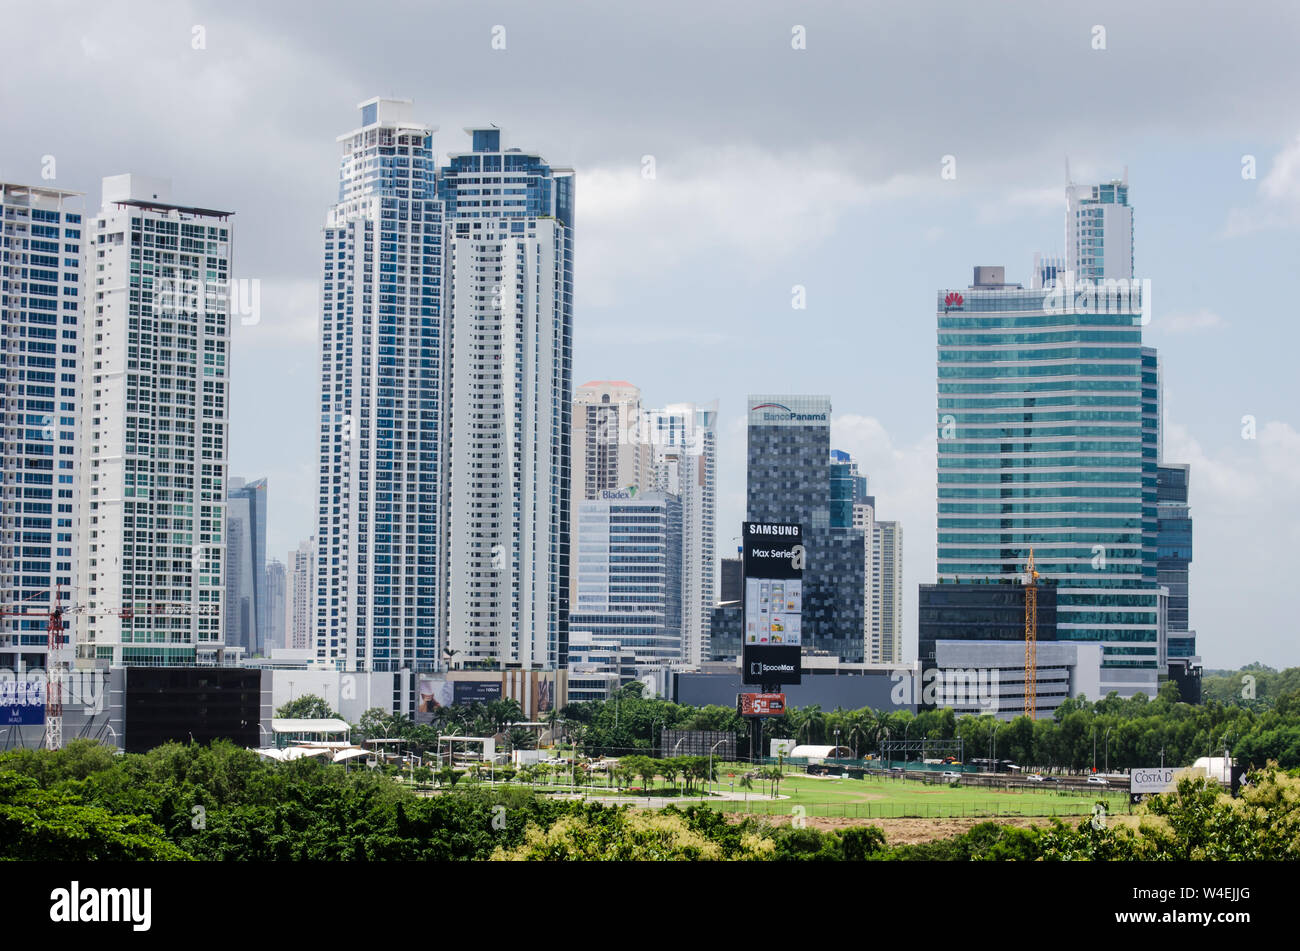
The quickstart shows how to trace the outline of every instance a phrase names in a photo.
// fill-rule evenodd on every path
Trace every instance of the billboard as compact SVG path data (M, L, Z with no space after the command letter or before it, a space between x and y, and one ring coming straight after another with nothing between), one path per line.
M15 680L0 680L0 726L45 724L45 683L43 679L37 680L13 679Z
M455 704L484 703L489 701L502 699L502 685L500 680L494 681L453 681L453 700Z
M742 682L748 684L773 685L800 683L800 660L802 637L802 577L805 558L801 525L784 523L744 522L742 538L743 611Z
M415 719L417 723L432 723L434 711L442 707L452 706L453 700L452 683L446 680L444 676L422 675L418 679Z
M778 693L773 694L761 693L746 693L739 695L739 707L741 716L756 717L772 717L785 715L785 695Z
M1133 768L1130 773L1130 793L1137 794L1157 794L1175 791L1176 783L1176 775L1183 770L1177 767L1152 767L1150 768Z

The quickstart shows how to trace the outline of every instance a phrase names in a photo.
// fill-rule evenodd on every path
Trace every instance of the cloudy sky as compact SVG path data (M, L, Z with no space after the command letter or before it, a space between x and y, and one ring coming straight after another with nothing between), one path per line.
M730 2L220 3L95 2L9 3L0 37L0 180L34 183L46 168L97 209L102 176L130 171L172 178L175 201L236 211L236 276L262 281L261 322L234 328L231 474L270 479L270 551L281 556L313 530L315 375L320 229L336 190L337 135L358 125L357 102L375 95L411 98L442 154L467 148L466 125L496 122L508 143L577 169L575 380L627 379L641 386L646 402L720 401L720 543L726 549L744 514L744 398L750 392L828 393L834 402L833 442L861 459L882 516L905 524L907 657L915 654L915 584L934 580L935 289L967 285L973 264L1006 265L1009 279L1027 282L1033 251L1062 252L1065 161L1077 182L1130 176L1138 276L1151 279L1154 313L1146 341L1160 348L1166 371L1165 461L1190 463L1195 542L1190 613L1207 666L1299 665L1293 556L1300 548L1300 430L1297 307L1287 289L1300 251L1300 9L1289 3L1075 2ZM791 309L793 286L806 288L807 309ZM953 156L956 178L940 177L944 156ZM1243 416L1255 418L1255 439L1243 439Z

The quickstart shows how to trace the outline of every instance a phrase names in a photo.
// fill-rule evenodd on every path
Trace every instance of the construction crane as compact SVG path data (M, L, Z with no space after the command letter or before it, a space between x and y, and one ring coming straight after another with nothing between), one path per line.
M66 663L62 656L64 628L61 586L56 586L51 607L38 609L16 610L0 609L0 620L6 617L41 617L47 620L47 647L45 696L45 748L56 750L62 748L62 685L65 679Z
M1034 566L1034 555L1031 547L1027 566L1022 581L1025 591L1025 666L1024 689L1024 715L1032 720L1036 718L1036 661L1038 573Z
M22 610L8 609L0 605L0 622L6 617L41 617L47 619L47 647L45 703L45 749L60 750L63 744L62 721L63 717L62 686L68 675L68 662L62 655L65 628L64 617L70 614L83 617L117 615L122 621L131 622L135 616L134 608L128 606L120 608L91 611L84 607L64 607L62 600L62 585L57 585L53 590L52 607ZM187 606L176 607L162 604L154 606L153 614L190 614L195 612ZM213 609L217 606L200 606Z

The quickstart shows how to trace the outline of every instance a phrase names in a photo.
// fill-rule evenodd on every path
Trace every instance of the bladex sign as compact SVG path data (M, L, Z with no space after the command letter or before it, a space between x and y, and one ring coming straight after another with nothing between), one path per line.
M806 559L801 526L787 523L745 522L743 526L742 567L744 582L742 657L742 683L770 686L801 683L802 607L802 577Z

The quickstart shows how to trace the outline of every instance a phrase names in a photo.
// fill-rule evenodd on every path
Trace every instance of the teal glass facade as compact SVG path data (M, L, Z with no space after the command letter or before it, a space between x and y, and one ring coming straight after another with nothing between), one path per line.
M1156 467L1158 447L1158 381L1153 352L1142 348L1140 294L1117 309L1048 301L1044 291L994 285L938 293L937 573L942 579L967 581L1013 579L1022 573L1032 547L1039 572L1056 586L1058 639L1102 642L1104 668L1155 672L1161 667L1161 606L1156 581Z

